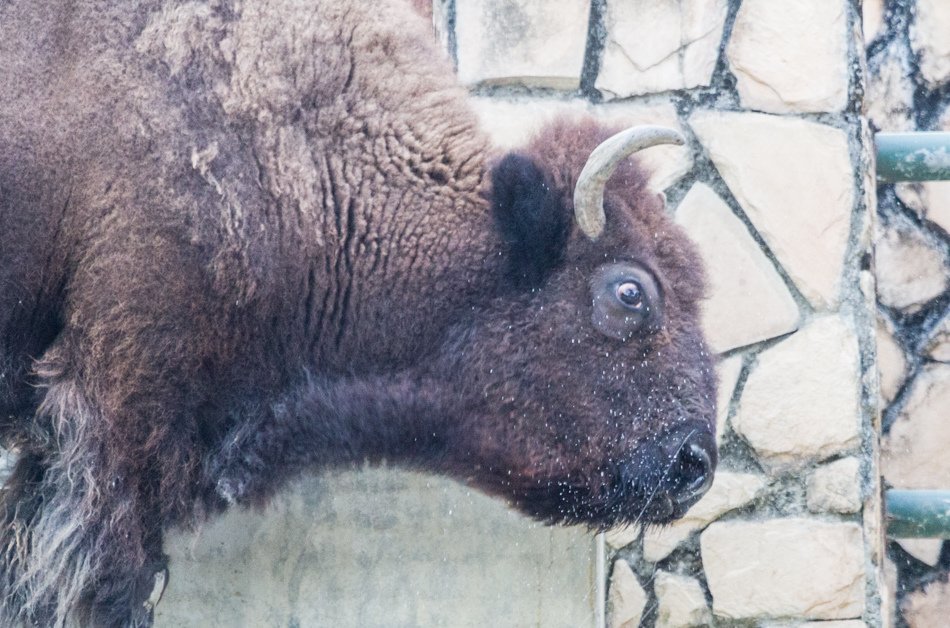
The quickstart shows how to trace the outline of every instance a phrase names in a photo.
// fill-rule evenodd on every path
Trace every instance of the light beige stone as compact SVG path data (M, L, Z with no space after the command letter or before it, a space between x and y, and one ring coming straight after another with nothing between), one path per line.
M881 302L887 306L911 312L917 311L927 302L942 293L950 280L950 270L943 255L917 229L907 226L893 226L882 229L877 239L875 247L878 295Z
M660 571L656 575L654 581L654 591L657 598L657 609L656 628L682 628L702 626L708 626L713 618L706 603L705 596L700 583L696 578Z
M642 615L647 603L647 595L627 562L622 559L617 559L614 563L611 575L610 588L608 596L608 627L613 628L638 628Z
M650 562L657 562L664 559L677 547L694 532L703 528L726 513L744 506L754 500L766 483L763 477L752 474L718 471L715 476L713 484L708 493L679 520L661 528L647 528L644 533L643 552L644 559Z
M947 621L950 616L950 583L937 580L927 585L921 590L915 591L906 596L901 605L902 616L910 628L936 628L948 625Z
M821 466L812 473L807 482L807 506L810 511L817 512L855 513L861 509L862 501L860 466L860 459L853 457L847 457Z
M889 558L885 557L882 572L881 612L882 628L890 628L896 624L897 605L896 601L899 584L898 583L898 570L896 564Z
M798 621L786 622L764 623L758 624L759 628L803 628L807 627L824 628L867 628L867 624L860 620L834 620L830 621Z
M907 489L943 489L950 485L950 424L947 420L947 410L950 406L950 366L941 363L925 366L912 383L909 399L899 416L882 440L882 464L884 477L892 487Z
M464 83L518 84L563 89L576 89L579 84L586 46L590 5L588 0L467 0L456 4L456 28L459 79Z
M892 323L878 316L876 327L877 351L877 364L880 380L880 393L882 408L891 402L905 379L907 371L907 361L903 350L894 336Z
M865 42L869 44L880 34L884 23L884 0L864 0L862 4L863 32Z
M931 336L926 345L925 350L928 357L939 362L950 362L950 316L947 316L938 324L931 334Z
M702 302L703 324L707 339L713 351L719 353L789 333L798 328L799 310L783 280L749 233L746 227L712 189L701 183L695 183L676 210L675 218L696 244L705 263L709 284L708 297Z
M867 78L867 94L863 101L866 114L877 128L891 132L916 130L913 118L913 106L914 86L911 79L912 73L912 62L904 46L892 45L871 61L872 69Z
M813 619L848 619L860 616L864 606L864 553L861 527L852 523L835 523L803 518L791 518L762 521L733 521L712 523L700 536L702 560L713 601L713 612L719 617L733 619L786 616Z
M721 38L728 8L727 0L620 0L607 3L606 17L607 35L600 72L594 85L608 98L625 97L709 85L718 58Z
M779 113L841 111L847 102L849 75L847 38L848 34L847 3L843 0L744 0L739 9L727 49L729 65L737 80L737 87L742 105L747 108Z
M551 528L527 520L498 501L448 480L387 469L313 476L282 492L263 513L235 510L204 525L197 534L176 531L168 536L164 550L170 555L173 574L164 597L156 608L158 628L196 627L349 626L498 626L500 617L509 626L590 626L594 610L594 540L588 531L575 528Z
M693 115L689 121L707 152L752 223L806 298L819 309L834 308L837 304L854 203L853 176L847 136L844 131L804 120L751 113L727 113L703 111Z
M917 182L899 183L895 185L896 192L901 201L914 210L917 214L940 227L944 231L950 234L950 181L929 181L925 182Z
M607 544L616 549L620 549L629 545L639 538L641 530L640 526L636 525L626 525L608 530L605 534L605 540Z
M895 539L896 542L910 555L924 563L931 566L936 566L939 559L943 543L943 539L916 538L911 539Z
M605 124L619 128L640 125L660 125L683 131L673 104L666 99L646 104L615 103L593 106L583 100L521 99L481 98L471 99L482 126L490 135L495 143L502 148L516 148L529 142L542 127L558 117L577 118L585 116L594 116ZM638 153L637 158L651 175L649 186L654 192L660 192L676 182L692 169L693 162L689 147L673 146L660 146Z
M761 462L770 467L779 469L797 466L809 460L819 460L854 447L859 443L859 388L860 384L858 344L853 328L840 316L826 315L815 319L795 334L760 354L756 365L747 378L736 414L732 419L732 426L755 450Z
M743 365L743 357L739 355L734 355L719 362L716 368L718 380L717 399L717 419L716 432L717 444L721 444L728 422L730 402L734 394Z
M911 45L920 58L920 71L925 80L934 88L950 81L950 39L947 35L950 31L950 5L944 0L918 0L915 4L915 17L910 30Z

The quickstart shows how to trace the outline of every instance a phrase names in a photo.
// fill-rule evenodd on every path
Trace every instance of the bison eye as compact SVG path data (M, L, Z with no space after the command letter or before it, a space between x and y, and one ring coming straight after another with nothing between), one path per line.
M658 282L653 274L643 266L630 262L606 264L597 270L591 280L591 290L593 299L592 322L599 331L610 337L626 341L637 334L654 331L662 325L663 301Z
M644 300L641 285L635 281L628 281L616 286L615 293L618 299L626 306L631 309L638 310L644 308Z

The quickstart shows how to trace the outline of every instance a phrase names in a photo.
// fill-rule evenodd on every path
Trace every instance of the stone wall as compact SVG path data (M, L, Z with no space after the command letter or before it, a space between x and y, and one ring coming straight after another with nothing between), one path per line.
M879 228L876 234L878 305L877 329L884 433L882 444L884 482L893 488L950 488L950 425L947 421L950 393L950 182L886 184L879 187ZM897 131L950 130L950 3L939 0L867 0L864 7L869 73L867 111L874 129ZM899 624L918 628L945 625L950 617L950 588L947 584L950 550L940 539L897 539L889 542L887 572Z

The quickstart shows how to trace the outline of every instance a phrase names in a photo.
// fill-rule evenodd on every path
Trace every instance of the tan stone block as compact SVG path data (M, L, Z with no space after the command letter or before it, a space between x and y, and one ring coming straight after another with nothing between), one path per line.
M835 620L831 621L799 621L785 622L765 623L759 624L759 628L803 628L807 627L822 628L867 628L867 624L860 620Z
M919 56L921 74L931 87L936 87L950 81L950 39L947 35L950 31L950 5L944 0L918 0L915 4L915 18L910 29L911 46Z
M751 113L728 113L704 111L694 114L689 121L710 157L754 226L806 298L819 309L834 308L838 302L841 277L850 230L854 200L853 175L847 136L844 131L804 120Z
M895 539L896 542L910 555L924 563L931 566L936 566L942 550L943 539L927 539L915 538L913 539Z
M674 106L668 100L647 104L614 103L593 106L582 100L559 100L530 98L512 99L486 98L472 98L473 106L482 126L499 147L511 149L524 145L532 139L542 127L559 117L572 119L591 116L610 126L621 128L639 125L660 125L683 131ZM651 175L649 186L653 191L659 192L676 182L692 169L693 161L688 147L676 146L659 146L639 153L636 158Z
M629 545L639 538L641 530L640 526L636 525L626 525L608 530L605 534L605 540L607 544L616 549L620 549Z
M912 313L922 308L925 303L942 293L947 287L950 280L950 270L944 257L927 238L916 229L908 226L884 228L878 236L875 246L878 298L885 305Z
M950 458L947 454L950 449L950 424L947 420L947 410L950 406L950 366L941 363L925 366L913 381L909 400L899 416L882 440L882 464L884 477L892 487L907 489L943 489L950 485Z
M697 579L686 576L660 571L655 574L654 589L658 604L655 628L683 628L709 625L712 619L712 615L706 603L705 596L700 583Z
M848 34L847 3L843 0L744 0L738 12L727 51L730 67L735 75L741 102L747 108L779 113L840 111L846 105L849 81L847 38Z
M859 442L860 409L858 344L854 331L842 316L826 315L815 319L795 334L760 354L756 365L747 378L736 414L732 419L732 426L755 450L761 462L772 469L794 467L811 460L819 460L855 447Z
M853 457L848 457L821 466L812 473L807 482L807 506L810 511L816 512L856 513L862 508L862 497L860 467L860 459Z
M463 83L517 84L564 89L578 88L585 54L590 6L589 0L466 0L456 4L456 29L458 56L458 76Z
M689 191L676 210L675 218L696 244L705 263L709 282L708 298L702 302L703 326L712 351L719 353L789 333L798 328L799 310L783 280L743 224L716 193L706 185L697 182Z
M938 580L929 584L921 590L911 593L905 597L901 606L903 617L909 628L934 628L946 626L950 613L950 583Z
M649 527L644 532L643 553L644 559L650 562L657 562L665 558L694 532L703 528L726 513L745 506L755 498L765 485L765 479L759 475L721 471L716 474L709 492L680 519L667 526L661 528Z
M862 16L863 34L865 42L869 44L881 33L884 23L884 0L864 0L862 4Z
M631 96L708 85L717 62L722 34L728 7L727 0L621 0L607 3L606 17L607 36L600 72L595 85L607 98Z
M929 340L925 348L926 353L931 359L942 362L950 362L950 316L943 319L933 331Z
M720 361L716 368L717 376L719 381L717 392L717 419L716 432L717 446L721 443L727 427L729 412L729 405L734 393L743 365L743 355L734 355L726 359Z
M891 402L905 379L907 371L907 361L903 350L894 337L892 324L883 318L878 317L876 325L877 353L877 363L880 380L880 386L881 406L885 406Z
M945 232L950 233L950 181L929 181L925 182L913 182L899 183L895 185L895 191L902 202L913 210L920 216L939 226Z
M874 68L867 78L867 94L863 102L866 114L877 128L887 131L915 131L915 124L913 118L913 108L914 86L911 79L912 73L912 62L905 48L899 45L892 45L875 60Z
M626 560L618 559L614 563L611 575L610 588L608 596L608 627L613 628L638 628L647 602L646 594Z
M719 617L734 619L787 616L814 619L848 619L861 616L864 605L864 551L861 527L852 523L834 523L802 518L792 518L763 521L734 521L713 523L701 534L701 553L708 584L713 597L713 612Z

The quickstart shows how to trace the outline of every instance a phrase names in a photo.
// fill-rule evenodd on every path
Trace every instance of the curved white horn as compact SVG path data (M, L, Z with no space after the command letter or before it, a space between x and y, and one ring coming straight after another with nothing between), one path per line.
M638 151L655 145L668 144L681 145L685 144L685 138L677 131L669 128L656 126L638 126L620 132L606 140L594 149L588 159L576 183L574 194L575 217L579 227L592 241L599 238L605 227L605 214L603 206L603 197L606 184L622 160Z

